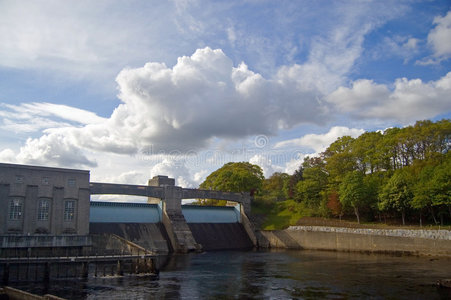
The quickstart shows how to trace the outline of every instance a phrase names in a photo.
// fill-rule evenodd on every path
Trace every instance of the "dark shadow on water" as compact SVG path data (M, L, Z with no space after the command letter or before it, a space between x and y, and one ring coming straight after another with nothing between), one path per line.
M90 277L85 280L78 279L66 280L51 280L48 286L37 283L25 283L15 282L13 286L41 295L48 293L71 299L238 299L360 299L364 298L379 299L447 299L449 290L437 288L437 280L451 277L451 260L444 258L432 259L421 257L402 257L354 253L307 251L217 251L182 255L163 256L159 257L160 271L159 278L137 276L111 277Z

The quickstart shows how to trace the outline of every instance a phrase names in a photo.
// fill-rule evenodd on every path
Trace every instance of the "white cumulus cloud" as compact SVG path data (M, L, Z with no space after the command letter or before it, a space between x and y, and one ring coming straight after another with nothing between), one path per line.
M249 159L249 163L257 165L261 167L263 171L265 178L269 178L274 172L278 172L283 171L283 168L277 165L273 165L271 158L262 154L257 154L255 155Z
M451 55L451 11L447 12L446 16L437 16L434 20L434 24L436 24L436 28L432 29L428 36L428 43L433 47L435 56L440 58L449 58Z
M275 148L280 148L294 146L298 146L313 149L315 153L319 153L323 151L332 143L338 138L344 136L350 136L354 138L359 136L364 133L363 129L350 128L339 126L334 126L327 133L323 134L308 134L300 138L293 139L280 142L275 145Z
M194 176L192 176L190 172L186 166L184 161L172 158L167 158L162 161L156 164L151 168L150 173L151 178L158 175L163 175L168 176L175 179L175 185L180 186L185 188L189 188L197 186L195 181L193 180Z
M401 78L396 80L392 90L386 85L382 84L378 84L370 80L359 80L352 82L351 87L341 87L332 93L327 97L327 101L334 104L340 112L349 113L358 119L367 118L396 121L404 124L408 124L417 120L427 119L432 118L440 114L451 110L451 72L436 81L424 82L420 79L413 79Z
M91 167L96 167L97 165L96 161L88 158L80 148L76 147L70 138L60 135L54 135L45 135L38 139L29 138L23 147L21 147L18 154L13 156L11 149L6 149L0 152L0 159L7 162L16 163L47 166L74 167L80 168Z

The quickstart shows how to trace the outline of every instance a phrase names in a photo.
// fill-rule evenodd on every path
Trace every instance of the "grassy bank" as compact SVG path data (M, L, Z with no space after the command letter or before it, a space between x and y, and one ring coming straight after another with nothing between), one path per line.
M357 228L388 229L440 229L451 230L451 225L442 226L438 225L428 224L421 226L417 224L402 225L393 221L388 223L380 222L363 222L359 224L352 219L344 219L340 220L336 218L328 218L314 217L314 212L303 204L292 200L280 201L282 202L270 203L258 202L253 204L252 211L258 227L264 230L278 230L297 225L318 226Z
M301 218L310 216L312 215L312 211L304 206L304 205L293 200L288 200L284 201L270 204L260 203L252 207L253 214L263 216L262 220L259 225L260 225L261 229L268 230L274 230L287 228L289 226L296 225Z

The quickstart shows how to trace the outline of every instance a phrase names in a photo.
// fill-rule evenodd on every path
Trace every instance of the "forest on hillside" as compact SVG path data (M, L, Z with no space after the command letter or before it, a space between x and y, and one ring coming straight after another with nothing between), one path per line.
M401 224L412 223L421 224L425 223L440 224L451 223L451 159L449 151L451 144L451 121L447 119L436 122L428 121L418 121L415 125L402 128L391 128L384 131L366 132L357 138L346 136L338 138L323 152L316 156L305 157L304 161L292 175L284 173L275 173L265 180L260 167L245 162L239 163L228 163L208 176L200 187L237 192L242 191L251 191L254 195L254 207L270 207L286 202L291 203L290 210L299 216L333 217L338 218L355 216L356 221L375 221L400 220ZM199 200L199 204L212 204L212 200Z

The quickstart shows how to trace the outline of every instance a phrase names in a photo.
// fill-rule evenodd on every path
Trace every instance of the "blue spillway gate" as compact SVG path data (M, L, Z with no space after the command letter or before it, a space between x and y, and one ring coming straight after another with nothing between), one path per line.
M161 204L134 203L122 202L109 202L91 201L90 208L90 223L159 223L162 219L162 209ZM241 221L240 212L240 205L232 207L207 206L187 205L182 205L182 211L187 223L236 223Z

